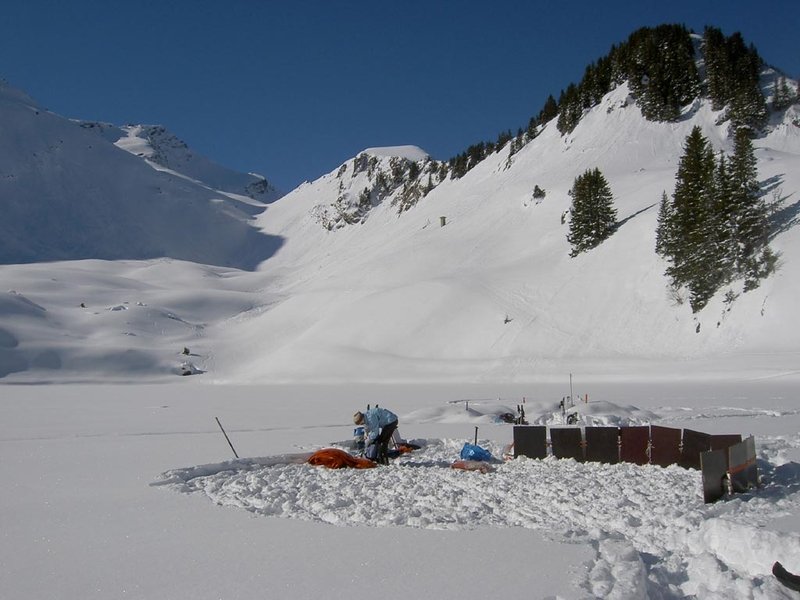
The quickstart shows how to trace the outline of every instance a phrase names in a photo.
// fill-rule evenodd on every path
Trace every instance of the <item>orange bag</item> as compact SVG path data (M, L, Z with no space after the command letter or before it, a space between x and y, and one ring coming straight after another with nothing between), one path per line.
M375 462L364 458L356 457L342 450L333 448L328 448L317 451L308 458L307 462L312 465L317 466L322 466L333 469L344 468L355 468L360 469L377 467Z

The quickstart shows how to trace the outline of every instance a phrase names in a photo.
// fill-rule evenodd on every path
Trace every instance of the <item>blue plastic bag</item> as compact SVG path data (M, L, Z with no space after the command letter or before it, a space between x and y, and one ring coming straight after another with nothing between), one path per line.
M492 460L492 454L487 450L474 444L465 443L465 444L461 451L460 456L462 460L483 461L488 461Z

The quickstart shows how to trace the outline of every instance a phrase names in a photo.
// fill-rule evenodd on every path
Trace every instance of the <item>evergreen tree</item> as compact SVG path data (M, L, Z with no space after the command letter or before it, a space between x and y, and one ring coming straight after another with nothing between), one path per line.
M780 76L777 80L774 87L773 101L772 102L773 110L778 111L785 109L793 103L793 95L792 91L788 85L784 76Z
M558 106L552 95L549 95L545 103L538 116L537 121L542 124L545 124L554 118L558 115Z
M717 290L737 277L743 278L745 291L757 287L760 280L775 270L777 257L768 246L769 230L768 210L760 194L756 165L749 128L737 129L733 156L729 160L723 155L716 161L708 143L696 126L687 138L676 177L676 186L671 203L664 193L660 206L656 236L656 252L670 263L666 271L674 287L688 287L693 312L702 309Z
M721 283L726 283L732 279L735 272L736 257L738 252L735 231L735 207L731 201L732 187L729 164L724 155L721 151L715 170L713 181L713 201L712 209L717 226L714 232L714 240L718 247L718 262L716 266L725 274L719 278Z
M754 46L747 47L740 33L737 32L726 38L719 29L707 27L704 34L704 51L708 82L708 91L714 110L721 110L727 106L728 110L727 116L735 127L746 126L757 128L764 127L768 115L765 100L760 88L760 73L763 63Z
M598 168L588 170L582 175L577 177L569 194L572 198L571 215L569 230L567 240L572 246L570 256L574 257L583 251L594 248L611 236L617 226L617 215L616 210L613 206L613 196L606 180Z
M666 193L663 191L657 219L656 240L656 253L665 258L670 257L675 251L676 235L674 229L675 219L672 204Z
M694 312L702 308L713 294L719 282L718 258L721 251L716 242L715 228L718 224L714 211L714 179L715 163L713 153L699 127L695 127L687 138L676 177L676 184L671 205L662 196L662 205L659 215L659 227L657 231L657 251L670 262L666 272L675 288L688 287L690 292L690 302Z
M572 132L579 122L583 112L583 108L581 99L578 88L574 83L570 83L566 90L561 93L558 104L559 108L559 112L557 122L557 128L563 134Z
M681 108L696 97L700 89L700 82L694 59L694 46L688 30L683 26L673 25L663 25L655 28L642 28L631 35L627 43L628 48L616 58L617 70L622 69L626 74L637 103L646 119L660 121L673 121L679 117Z
M757 175L757 166L749 130L741 128L736 131L734 152L731 163L730 202L733 216L731 222L733 230L732 235L736 241L735 266L738 275L745 279L745 290L753 289L758 286L759 280L773 271L776 258L768 246L769 236L769 223L767 207L761 195Z

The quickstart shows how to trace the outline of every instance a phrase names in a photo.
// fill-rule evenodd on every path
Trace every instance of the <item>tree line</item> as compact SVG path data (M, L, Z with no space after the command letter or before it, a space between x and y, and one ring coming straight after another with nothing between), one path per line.
M759 84L759 75L764 63L754 46L747 45L739 32L727 36L718 28L706 27L702 36L701 49L705 66L705 79L697 69L695 41L690 30L682 25L668 24L655 27L643 27L632 33L624 43L612 46L607 55L589 64L580 82L570 84L559 93L558 101L550 94L538 114L530 119L526 128L519 128L515 136L508 130L500 133L496 141L476 143L446 162L451 178L459 178L489 155L511 142L510 155L514 154L537 135L543 125L554 119L561 134L572 132L586 111L599 103L605 94L624 82L628 82L632 96L646 119L654 121L676 121L680 116L681 110L695 99L704 95L711 99L713 108L724 111L720 120L729 120L735 129L743 126L758 130L766 124L769 111ZM780 110L797 100L784 81L777 89L772 109Z

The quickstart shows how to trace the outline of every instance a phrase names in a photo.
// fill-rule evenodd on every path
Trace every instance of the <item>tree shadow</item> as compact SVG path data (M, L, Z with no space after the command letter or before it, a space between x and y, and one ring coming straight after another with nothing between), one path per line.
M770 232L769 239L772 240L781 234L787 232L794 227L800 224L800 199L791 204L780 208L770 217ZM777 202L782 203L791 196L785 196L780 198Z
M776 175L767 179L760 183L760 188L762 192L762 196L773 192L778 189L780 185L783 181L783 174L779 175Z
M622 220L617 222L616 229L620 228L629 221L641 214L651 209L657 205L657 203L652 204L630 215Z

